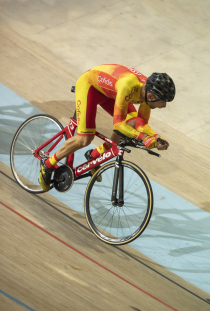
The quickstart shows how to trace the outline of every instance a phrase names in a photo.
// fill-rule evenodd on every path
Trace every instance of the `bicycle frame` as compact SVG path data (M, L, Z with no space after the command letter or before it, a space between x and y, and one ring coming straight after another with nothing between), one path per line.
M74 168L73 166L74 158L74 153L68 156L67 165L68 166L73 170L74 174L74 180L76 180L83 177L84 174L100 164L102 164L107 161L113 158L113 157L117 157L118 164L123 157L124 151L118 148L116 143L111 140L103 135L96 131L95 135L105 141L113 145L112 146L112 147L105 152L100 156L96 157L91 160L85 162ZM55 141L46 153L45 151L45 153L49 155L49 154L56 146L61 140L62 139L64 134L66 135L67 139L69 139L74 136L75 131L77 126L77 121L72 118L71 117L69 124L58 133L46 142L36 149L34 151L34 156L41 160L42 158L39 153L42 149L52 142ZM58 168L58 164L54 167ZM118 173L116 177L118 180ZM117 187L116 183L114 183L116 186Z

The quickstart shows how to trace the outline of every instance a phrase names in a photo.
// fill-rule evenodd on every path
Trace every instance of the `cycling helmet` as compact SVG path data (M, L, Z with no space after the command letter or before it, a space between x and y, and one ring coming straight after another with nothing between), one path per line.
M149 77L148 78L146 84L146 103L147 101L147 93L150 92L154 94L157 98L157 99L159 99L154 101L162 100L168 102L172 101L174 99L176 90L175 89L175 85L172 79L165 73L154 73Z

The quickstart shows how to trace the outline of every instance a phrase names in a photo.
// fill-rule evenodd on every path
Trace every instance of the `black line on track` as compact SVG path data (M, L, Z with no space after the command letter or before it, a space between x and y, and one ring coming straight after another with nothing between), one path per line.
M93 232L88 228L86 227L82 224L70 216L63 212L59 209L54 206L50 203L45 200L46 199L41 198L35 194L34 194L30 193L35 196L42 201L57 211L62 214L66 217L70 219L70 220L74 222L85 229L86 230L90 232Z
M206 299L206 300L194 293L189 290L171 279L143 262L140 260L131 255L127 252L123 250L118 246L113 246L111 247L117 248L120 252L124 254L141 264L169 281L174 284L181 288L187 292L191 294L195 297L210 305L210 299ZM91 230L86 227L76 220L63 212L59 209L52 205L52 204L41 198L38 195L27 192L35 196L42 201L60 213L88 231L91 232ZM18 184L16 181L6 174L0 170L0 173L15 183Z
M156 273L166 279L179 287L183 289L189 293L203 301L208 304L210 304L210 299L206 299L206 300L194 293L189 290L176 282L171 279L163 274L159 272L153 268L146 264L140 260L134 257L125 251L124 251L121 249L118 250L120 251L143 265Z

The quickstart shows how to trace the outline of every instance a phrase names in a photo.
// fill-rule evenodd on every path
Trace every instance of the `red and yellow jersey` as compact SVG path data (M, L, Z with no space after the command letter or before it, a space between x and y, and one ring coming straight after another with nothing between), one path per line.
M99 92L103 93L107 97L115 99L115 106L114 110L113 123L114 129L118 130L128 137L133 137L137 138L139 136L139 132L143 132L149 135L153 135L156 133L152 131L148 124L149 119L151 110L145 102L141 103L138 112L138 117L136 125L136 129L134 129L125 122L127 114L128 104L130 102L136 104L140 103L140 92L143 85L146 84L147 78L142 74L133 68L128 66L120 65L103 65L92 68L89 72L90 84L92 84Z
M91 69L85 73L85 76L89 85L92 85L94 88L107 97L115 100L113 120L113 127L125 135L133 138L138 138L141 131L149 135L154 135L155 133L149 128L148 122L150 115L151 110L145 102L140 102L140 94L142 86L146 84L147 78L142 74L133 68L123 65L110 64L108 65L103 65L97 66ZM135 129L130 126L126 123L126 119L128 108L129 103L140 104L138 112L138 117Z

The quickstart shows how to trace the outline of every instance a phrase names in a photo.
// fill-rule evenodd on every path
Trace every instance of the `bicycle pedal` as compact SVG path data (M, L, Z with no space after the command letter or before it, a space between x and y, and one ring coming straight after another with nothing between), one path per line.
M71 168L65 165L62 165L55 171L53 180L55 189L60 192L65 192L71 189L72 186L74 182L74 176L73 172Z

